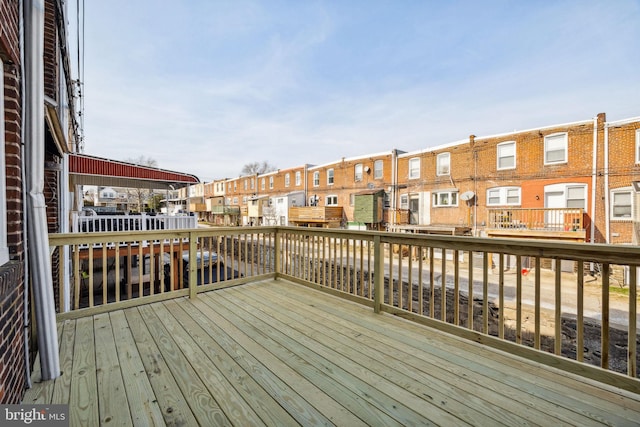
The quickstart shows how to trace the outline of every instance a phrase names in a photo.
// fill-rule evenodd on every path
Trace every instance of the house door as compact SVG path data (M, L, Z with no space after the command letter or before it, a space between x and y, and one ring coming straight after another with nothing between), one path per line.
M566 207L566 200L564 191L552 191L548 192L545 192L545 208L556 208L561 209ZM550 229L562 228L564 220L562 210L552 210L550 211L545 211L544 228L552 228Z
M410 195L409 202L409 206L410 224L419 224L419 216L420 212L419 208L420 204L419 201L420 201L419 197L416 193L415 195Z

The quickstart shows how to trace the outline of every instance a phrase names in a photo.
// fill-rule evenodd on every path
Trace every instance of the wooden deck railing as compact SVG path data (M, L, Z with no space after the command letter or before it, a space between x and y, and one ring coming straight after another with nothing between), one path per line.
M488 210L488 228L503 229L521 229L556 231L581 231L584 229L583 222L584 210L577 208L492 208Z
M637 285L640 248L636 247L514 239L498 239L322 229L301 227L235 227L166 232L110 233L50 235L51 244L58 252L69 250L71 270L59 269L61 284L69 276L73 296L72 309L104 310L156 300L188 295L195 298L199 292L275 277L295 281L367 305L377 312L387 312L520 355L611 383L617 382L639 391L637 341ZM125 287L101 288L100 283L111 285L112 276ZM594 364L606 370L626 373L626 377L596 368L588 367Z

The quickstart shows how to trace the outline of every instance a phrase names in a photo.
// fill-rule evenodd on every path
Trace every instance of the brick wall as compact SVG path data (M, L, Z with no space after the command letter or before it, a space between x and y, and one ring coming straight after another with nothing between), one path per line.
M22 399L25 383L24 369L26 364L23 348L25 337L23 318L24 312L23 299L25 287L24 280L24 252L22 224L23 220L21 166L21 103L20 99L18 26L19 2L15 1L3 0L0 4L0 54L4 62L4 69L1 76L4 80L5 91L3 97L5 115L2 119L5 123L5 149L7 201L7 236L10 255L10 262L0 266L0 404L17 403Z

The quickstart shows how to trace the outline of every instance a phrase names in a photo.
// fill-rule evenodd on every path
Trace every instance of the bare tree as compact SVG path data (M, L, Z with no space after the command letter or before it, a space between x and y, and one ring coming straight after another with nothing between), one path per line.
M270 164L266 160L261 162L255 162L249 163L244 165L240 175L245 175L262 174L274 171L278 168Z
M154 195L154 191L152 190L140 188L132 188L127 190L127 198L132 198L137 200L137 209L139 213L144 211L145 202L150 199L153 199ZM125 162L126 162L142 166L155 167L159 166L155 159L142 155L138 157L126 159Z

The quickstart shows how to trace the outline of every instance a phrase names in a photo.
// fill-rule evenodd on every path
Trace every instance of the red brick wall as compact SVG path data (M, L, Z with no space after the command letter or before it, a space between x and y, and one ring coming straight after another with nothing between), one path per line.
M1 77L4 81L5 92L1 101L4 105L5 116L1 118L5 123L5 150L7 202L7 237L10 255L10 262L0 266L0 404L19 403L23 395L25 383L24 369L26 361L24 356L23 343L25 339L23 318L24 312L23 300L24 290L24 253L22 225L23 221L20 136L21 132L21 110L19 72L18 7L20 2L5 0L0 2L0 54L4 62L4 69Z

